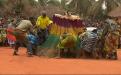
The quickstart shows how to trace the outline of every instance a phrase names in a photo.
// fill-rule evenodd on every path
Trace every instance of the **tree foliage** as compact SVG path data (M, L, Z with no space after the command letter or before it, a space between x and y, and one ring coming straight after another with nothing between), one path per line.
M63 12L68 10L76 14L78 14L82 17L84 18L93 17L93 18L95 17L99 17L103 15L105 15L112 10L121 5L121 0L101 0L97 1L93 0L60 0L62 1L56 0L38 0L38 2L37 2L34 0L0 0L0 12L1 10L0 14L7 14L14 13L12 14L18 13L19 16L22 13L26 15L39 15L41 11L45 10L48 11L49 15L51 13L63 13ZM102 9L102 5L105 1L105 4L107 8L108 9L104 10Z
M89 16L97 17L99 15L105 14L104 15L108 13L115 8L121 5L121 0L101 0L97 1L93 0L72 0L68 6L69 6L69 9L71 9L80 14L80 16L85 18L86 17L91 17ZM102 8L102 4L105 2L107 9L103 10Z

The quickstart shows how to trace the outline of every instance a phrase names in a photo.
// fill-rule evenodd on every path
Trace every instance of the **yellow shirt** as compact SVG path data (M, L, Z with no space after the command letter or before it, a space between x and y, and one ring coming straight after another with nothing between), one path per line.
M36 23L37 27L41 28L42 29L46 29L48 27L46 26L50 26L48 25L52 23L52 22L49 18L49 17L42 18L44 17L40 16L39 16Z

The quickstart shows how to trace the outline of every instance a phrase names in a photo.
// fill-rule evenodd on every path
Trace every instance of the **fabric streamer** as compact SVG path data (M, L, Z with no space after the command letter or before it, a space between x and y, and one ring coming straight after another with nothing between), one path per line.
M66 33L73 35L77 37L78 33L83 31L83 26L84 28L83 22L84 21L76 17L75 18L71 17L68 18L68 17L57 14L56 13L53 17L53 23L50 28L50 34L45 42L46 43L44 43L40 46L38 47L38 51L40 52L36 52L40 54L38 55L44 55L48 57L52 57L56 56L57 52L57 45L58 45L60 41L60 37L63 33L67 32ZM75 50L78 48L79 50L78 46Z

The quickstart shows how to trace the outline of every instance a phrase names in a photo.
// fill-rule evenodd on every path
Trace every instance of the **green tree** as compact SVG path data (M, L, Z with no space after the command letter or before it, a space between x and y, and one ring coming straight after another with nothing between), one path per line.
M71 9L80 14L80 16L84 17L91 16L97 17L98 15L103 14L107 14L108 13L112 10L117 7L121 5L121 0L101 0L97 1L93 0L72 0L68 6L69 6L69 9ZM105 2L107 8L104 12L104 10L102 10L102 4ZM107 13L103 13L106 12L107 12Z
M0 0L0 7L3 6L4 2L4 0Z

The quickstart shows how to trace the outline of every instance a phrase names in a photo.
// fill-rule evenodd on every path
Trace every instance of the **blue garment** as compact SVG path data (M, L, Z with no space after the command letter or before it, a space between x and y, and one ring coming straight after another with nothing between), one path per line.
M38 42L37 37L31 34L30 33L27 37L29 42L33 44L37 44Z
M27 37L27 38L29 42L27 45L27 49L29 53L30 54L34 54L34 49L37 48L38 42L38 40L36 36L31 34L30 33Z

